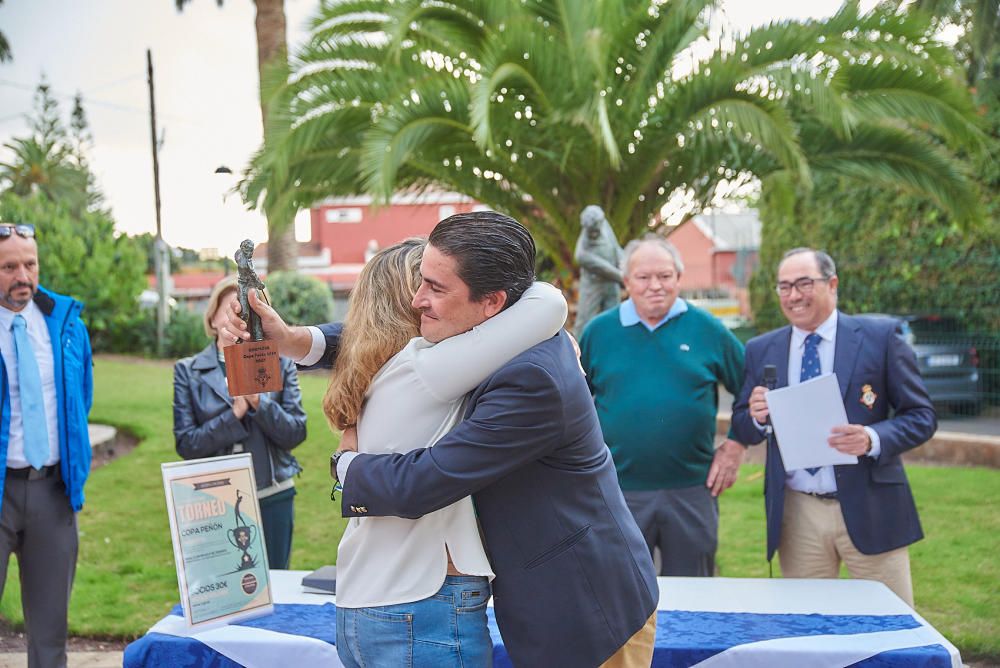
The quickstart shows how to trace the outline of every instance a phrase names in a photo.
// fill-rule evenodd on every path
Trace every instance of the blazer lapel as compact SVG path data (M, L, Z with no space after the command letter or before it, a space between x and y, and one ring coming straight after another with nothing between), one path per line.
M210 388L227 404L232 404L232 399L229 394L225 376L219 366L216 346L211 344L197 355L193 365L195 369L199 370L206 385Z
M862 344L862 339L859 326L855 318L838 312L838 322L835 347L834 368L845 404L848 389Z

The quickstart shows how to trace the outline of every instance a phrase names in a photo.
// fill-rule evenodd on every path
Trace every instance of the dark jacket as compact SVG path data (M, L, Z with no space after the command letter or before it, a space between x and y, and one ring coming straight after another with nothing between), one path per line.
M232 399L228 392L225 376L219 364L217 346L213 342L197 355L179 360L174 365L174 431L176 452L186 460L231 454L234 443L243 443L244 451L252 453L257 487L260 489L285 480L302 470L291 451L306 438L306 416L303 410L295 365L289 360L280 358L283 381L283 391L261 394L259 408L248 410L242 419L237 420L231 409Z
M856 465L834 466L839 502L848 533L855 547L864 554L878 554L911 544L924 536L901 458L902 453L920 445L932 437L936 429L936 416L919 373L913 351L903 338L898 322L885 318L851 316L839 313L835 347L834 368L850 423L870 426L879 436L881 452L877 460L867 456L859 457ZM777 367L777 388L787 386L791 327L787 326L754 338L747 343L744 386L734 405L732 420L737 439L745 443L759 442L763 437L749 413L748 400L754 386L763 385L763 367L771 363ZM777 445L768 445L765 478L768 555L770 561L779 544L785 491L785 471ZM874 392L875 400L869 409L861 400L867 391Z
M610 453L605 444L590 393L567 334L563 332L517 356L472 392L464 420L432 447L401 454L359 455L351 462L346 478L341 511L345 517L372 516L420 517L472 494L495 575L493 590L496 616L509 656L517 666L597 666L609 657L643 626L658 604L658 589L650 553L624 501Z
M92 405L93 387L91 345L86 327L80 317L83 306L79 301L47 290L39 286L33 300L44 316L52 344L59 434L60 472L69 502L74 511L80 511L84 502L84 486L89 474L92 453L88 430L88 415ZM0 412L0 461L6 461L9 431L10 412L9 388L6 367L0 362L0 392L2 396L2 408ZM0 476L0 502L3 497L4 478Z

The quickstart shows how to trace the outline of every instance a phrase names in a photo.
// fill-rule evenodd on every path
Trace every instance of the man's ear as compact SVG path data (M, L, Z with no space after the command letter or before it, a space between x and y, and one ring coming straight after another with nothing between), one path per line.
M490 318L498 314L506 305L508 296L506 291L502 290L498 290L487 294L482 298L481 302L483 305L485 318Z

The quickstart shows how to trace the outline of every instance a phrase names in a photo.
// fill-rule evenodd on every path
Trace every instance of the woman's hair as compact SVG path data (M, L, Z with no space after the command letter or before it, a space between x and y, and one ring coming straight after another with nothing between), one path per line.
M217 337L217 332L212 325L211 321L220 305L225 306L222 300L225 294L229 291L236 291L237 287L237 275L230 275L220 280L212 289L204 314L203 321L205 332L208 337L213 339Z
M325 414L332 427L342 430L356 424L366 394L372 379L385 363L403 348L409 340L419 335L420 315L412 306L413 297L421 282L419 267L426 239L410 238L381 250L365 265L351 294L335 365L323 404Z

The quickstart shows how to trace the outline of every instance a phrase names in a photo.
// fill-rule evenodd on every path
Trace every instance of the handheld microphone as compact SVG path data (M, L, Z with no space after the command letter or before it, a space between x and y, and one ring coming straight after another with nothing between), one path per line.
M772 364L764 365L763 372L763 379L765 387L769 390L775 389L777 382L777 371L776 366Z
M776 366L772 364L764 365L763 372L763 379L765 387L769 390L775 389L777 382L777 373ZM773 433L773 429L770 418L768 415L765 425L765 433L770 437Z

